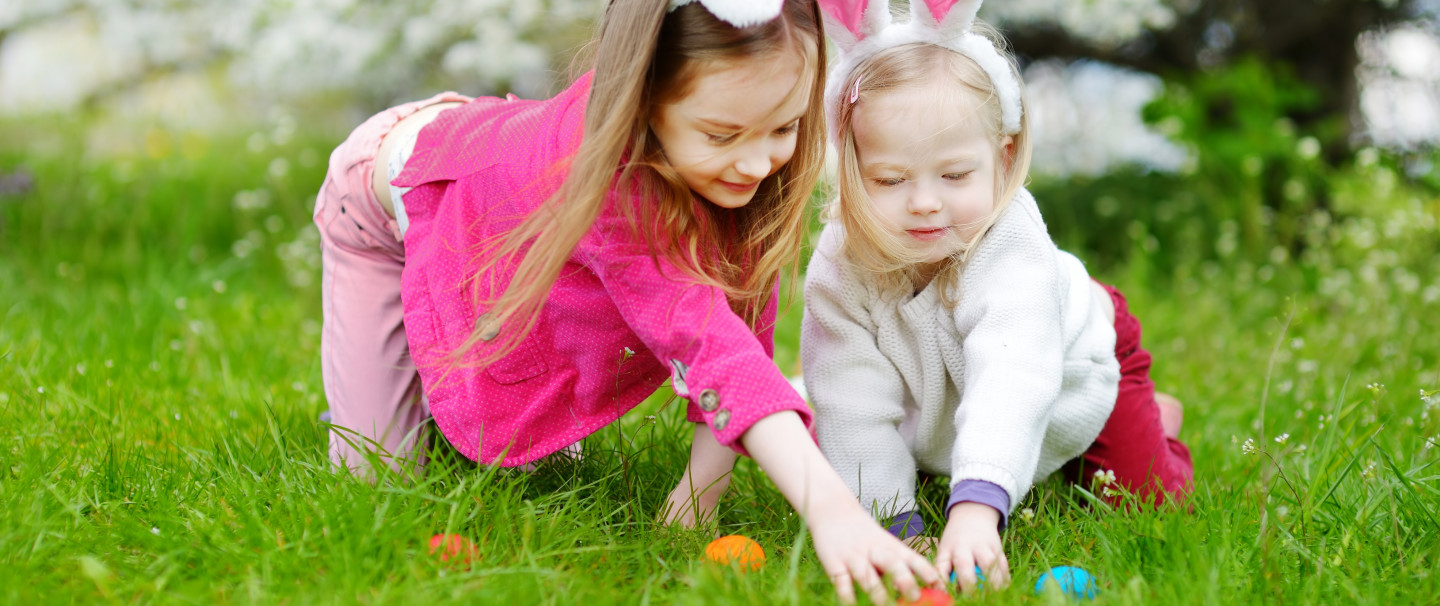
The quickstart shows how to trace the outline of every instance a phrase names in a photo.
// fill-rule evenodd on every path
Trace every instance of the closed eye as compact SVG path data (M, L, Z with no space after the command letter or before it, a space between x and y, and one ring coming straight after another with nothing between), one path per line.
M798 120L776 130L773 133L778 136L787 136L798 131Z
M969 177L974 171L965 171L961 172L947 173L943 175L944 179L952 181L960 181Z
M883 178L872 178L871 180L878 185L884 187L891 187L900 185L906 180L902 177L885 177Z
M724 145L730 143L735 139L736 135L735 133L724 134L712 133L705 133L710 143L717 145Z

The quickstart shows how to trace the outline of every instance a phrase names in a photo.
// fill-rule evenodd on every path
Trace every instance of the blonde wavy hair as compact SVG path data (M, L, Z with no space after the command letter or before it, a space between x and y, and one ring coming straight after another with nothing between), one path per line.
M599 35L592 45L594 73L585 118L584 136L561 187L513 230L480 247L477 277L498 274L492 270L514 264L515 272L496 299L487 297L500 285L472 278L474 301L490 309L451 356L452 364L504 326L518 325L505 331L502 343L471 364L486 365L508 354L534 327L550 291L577 244L590 229L613 192L637 236L649 244L652 258L665 258L697 284L723 289L733 311L756 329L780 273L788 267L792 277L805 235L805 213L812 190L823 169L825 135L823 105L825 49L819 9L813 0L785 0L780 16L767 23L739 29L717 19L698 2L669 11L670 0L611 0L602 19ZM775 53L801 54L812 77L806 111L799 122L796 148L790 161L760 184L752 200L743 208L727 210L698 199L669 164L649 124L656 104L687 94L694 79L713 63L758 60ZM804 91L803 81L790 94ZM755 133L743 132L736 141Z
M1023 186L1028 175L1032 144L1028 129L1028 111L1023 111L1019 133L1014 134L1008 159L1002 149L1002 109L994 87L984 70L966 55L933 44L915 43L887 49L862 62L849 74L834 114L836 121L838 164L837 195L828 207L828 218L840 220L846 233L841 255L858 270L874 277L883 292L908 293L927 279L938 281L942 298L949 306L958 302L958 277L965 260ZM977 102L979 116L999 157L996 163L997 197L994 210L983 219L971 237L954 254L939 263L938 267L925 268L919 253L906 246L902 238L878 215L865 189L853 128L855 109L868 100L891 94L932 94L941 78L947 78L971 102ZM988 37L1018 75L1013 58L994 29L977 21L972 31Z

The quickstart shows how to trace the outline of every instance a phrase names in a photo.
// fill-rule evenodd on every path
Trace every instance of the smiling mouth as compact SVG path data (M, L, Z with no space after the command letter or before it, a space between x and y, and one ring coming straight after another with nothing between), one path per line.
M719 183L727 189L736 193L745 193L755 190L760 182L756 181L748 184L738 184L720 180Z

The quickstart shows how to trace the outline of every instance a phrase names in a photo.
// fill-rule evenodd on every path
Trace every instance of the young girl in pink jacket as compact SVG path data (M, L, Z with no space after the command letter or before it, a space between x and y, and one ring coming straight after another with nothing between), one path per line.
M737 453L751 455L808 522L818 555L843 600L853 600L853 582L883 600L882 572L908 597L918 597L917 574L926 585L940 582L936 569L881 528L857 502L810 437L811 411L771 361L778 275L797 257L803 239L805 206L822 167L824 43L819 14L812 0L612 0L604 16L593 69L551 100L468 99L450 93L387 110L365 122L335 151L314 211L324 249L322 366L332 418L331 457L337 465L358 471L415 457L418 426L429 416L459 452L482 463L517 467L564 450L624 414L669 379L695 425L691 459L665 510L667 521L691 525L712 515Z

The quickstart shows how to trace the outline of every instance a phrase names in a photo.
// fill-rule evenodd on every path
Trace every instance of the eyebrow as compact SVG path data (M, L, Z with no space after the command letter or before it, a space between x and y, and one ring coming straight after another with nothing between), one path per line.
M875 163L862 163L862 172L890 171L894 172L903 173L909 172L910 168L907 166L884 162L879 162Z
M740 131L745 129L745 127L731 123L722 120L718 120L701 117L696 117L696 121L718 129L734 131ZM792 123L798 121L803 118L806 112L803 110L786 124Z
M861 163L862 172L889 171L904 173L908 173L912 168L908 165L901 165L888 162L876 162L872 163ZM947 165L959 164L976 161L979 156L967 153L947 158L942 161L942 165Z

